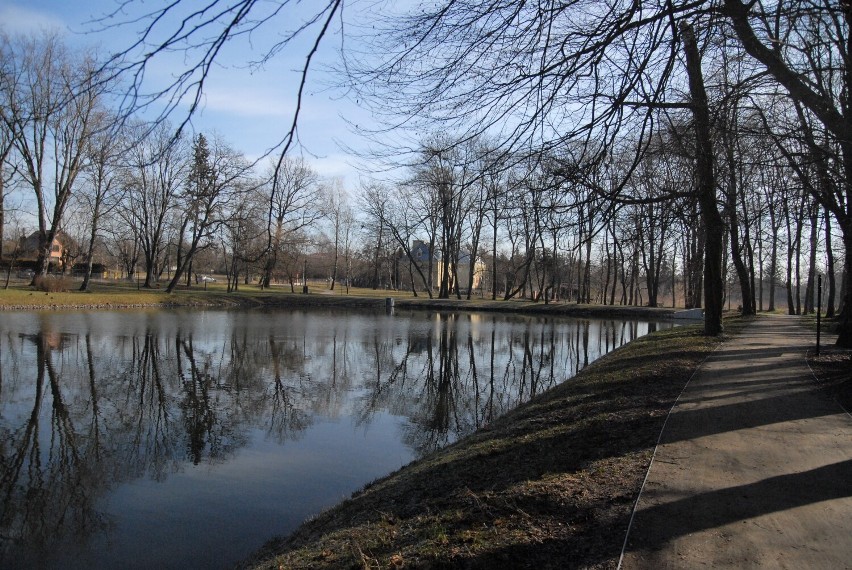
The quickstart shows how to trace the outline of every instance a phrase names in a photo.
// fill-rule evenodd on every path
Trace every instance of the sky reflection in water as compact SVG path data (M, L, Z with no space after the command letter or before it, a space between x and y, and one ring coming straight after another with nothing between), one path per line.
M447 445L565 379L602 354L649 331L647 323L418 312L388 315L363 312L297 311L120 311L63 313L5 313L0 328L0 567L208 567L230 567L275 534L288 533L306 518L350 495L354 490L420 456Z

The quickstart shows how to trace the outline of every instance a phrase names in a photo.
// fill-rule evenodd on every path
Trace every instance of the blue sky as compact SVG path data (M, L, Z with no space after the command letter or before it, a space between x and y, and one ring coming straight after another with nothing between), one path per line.
M225 46L207 82L202 111L192 120L195 130L219 133L233 146L253 159L278 142L290 125L298 84L298 75L293 70L302 67L308 48L306 42L300 42L280 53L259 70L249 70L247 63L256 60L286 30L266 25L247 40L231 42ZM300 117L299 132L306 158L323 177L343 177L345 186L351 191L357 186L359 176L356 166L363 161L347 154L337 143L357 148L362 146L360 139L352 133L341 115L356 123L370 120L365 113L333 91L327 89L327 79L320 68L334 61L340 41L338 33L326 37L311 73ZM9 32L28 32L52 27L61 29L70 44L82 46L99 46L105 53L125 48L133 38L134 28L111 29L104 32L86 33L94 28L91 20L113 11L118 5L115 0L0 0L0 23ZM153 82L165 80L182 67L182 55L173 54L150 69L147 76ZM290 26L288 15L275 21L277 26ZM160 2L144 2L148 10ZM175 117L175 123L183 117Z

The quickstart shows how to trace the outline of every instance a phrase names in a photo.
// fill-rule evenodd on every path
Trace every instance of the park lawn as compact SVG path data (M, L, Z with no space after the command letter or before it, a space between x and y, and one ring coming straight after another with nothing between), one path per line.
M68 279L66 290L59 292L47 292L39 291L23 282L14 283L5 289L0 288L0 310L46 310L91 308L98 309L145 307L297 307L354 308L385 309L388 298L392 298L398 309L418 309L447 312L460 311L481 311L556 316L656 319L667 319L675 310L671 308L654 308L634 306L588 305L571 302L534 302L526 299L496 300L475 295L470 299L431 299L421 292L416 298L410 291L362 288L346 288L338 284L332 292L325 282L309 282L309 295L303 295L299 286L293 293L289 285L277 285L261 290L257 284L243 285L236 291L228 292L225 280L179 287L170 294L161 289L146 289L135 282L121 281L94 281L87 292L78 291L80 281Z
M69 280L69 289L59 292L41 292L19 280L5 288L0 287L0 309L33 309L137 307L144 306L252 306L283 303L293 304L296 296L290 292L290 287L277 285L270 289L261 290L257 285L241 285L238 291L227 292L227 284L221 280L211 283L194 285L190 287L180 286L170 294L161 289L146 289L133 282L122 281L92 282L89 291L82 292L76 289L80 286L80 280ZM411 297L411 293L365 289L351 289L347 296L345 288L336 287L334 292L324 287L311 287L311 296L320 295L359 297L382 299L389 296L404 298Z

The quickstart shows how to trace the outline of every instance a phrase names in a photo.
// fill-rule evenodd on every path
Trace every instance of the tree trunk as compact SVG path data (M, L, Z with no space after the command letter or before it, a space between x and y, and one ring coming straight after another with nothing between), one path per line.
M852 216L841 226L844 249L846 253L844 267L844 273L841 300L842 306L839 317L840 324L838 338L836 345L844 348L848 348L852 347L852 320L850 318L852 311L852 287L849 282L850 270L852 270L852 232Z
M773 220L772 223L773 228L771 245L769 277L769 302L767 310L771 312L775 311L775 295L777 283L777 266L778 244L778 232Z
M334 232L335 230L334 247L334 255L330 286L329 290L333 291L334 290L337 279L339 257L340 217L339 212L335 212L335 225Z
M796 303L793 280L794 267L798 272L798 261L797 250L801 235L801 222L791 210L789 200L785 200L783 206L787 238L787 254L786 285L788 312L789 316L797 314Z
M4 204L5 200L4 181L4 174L1 166L5 163L5 156L0 161L0 261L3 257L3 237L5 234L5 208Z
M819 210L817 204L813 203L811 207L810 218L810 224L809 249L808 272L806 284L804 304L804 314L811 314L815 312L816 280L816 263L818 244L818 230Z
M752 301L753 297L750 285L749 273L743 260L742 253L742 249L739 237L739 222L736 213L736 205L730 195L731 191L729 189L728 194L729 219L731 240L730 244L731 248L731 254L740 286L742 302L742 308L741 313L744 315L755 315L755 308Z
M93 263L93 253L95 240L97 235L98 217L96 213L93 217L86 257L87 261L82 283L79 290L82 291L87 291L88 289L92 271Z
M722 267L724 223L717 207L715 182L713 164L713 154L708 103L701 67L700 55L692 27L682 21L681 26L696 135L696 160L697 196L701 211L702 224L705 230L704 295L705 314L704 327L704 335L715 336L722 332L723 292L723 282Z
M802 220L797 218L796 240L795 263L795 277L796 281L795 294L795 315L801 315L801 246Z
M672 303L672 308L676 308L676 267L677 245L674 241L673 248L671 264L671 281Z
M605 264L605 271L602 295L601 298L601 303L606 306L607 303L607 298L609 290L609 283L611 271L611 260L612 258L610 253L608 231L605 234L605 240L604 247L606 255Z

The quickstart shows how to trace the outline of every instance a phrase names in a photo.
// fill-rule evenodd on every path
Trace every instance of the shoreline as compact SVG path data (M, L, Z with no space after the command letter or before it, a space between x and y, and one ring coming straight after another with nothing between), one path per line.
M156 291L128 292L124 294L118 292L109 294L116 300L87 301L84 297L91 294L84 292L48 293L32 291L19 292L18 296L38 296L39 302L22 302L0 303L0 311L110 310L152 308L170 309L183 308L209 308L238 309L265 308L296 308L303 307L386 310L386 298L393 299L394 309L417 310L513 313L531 315L589 318L641 318L659 320L671 320L679 309L659 307L583 304L568 302L535 302L526 300L436 299L393 296L364 296L360 295L316 294L245 292L191 291L171 294L169 299L152 299L139 302L121 301L117 298L140 296L148 298L166 294ZM4 294L0 290L0 301Z
M695 369L724 339L702 337L698 325L659 331L636 340L600 358L571 379L551 389L471 435L371 483L342 502L302 524L288 536L273 539L242 565L251 568L328 568L353 567L482 568L505 567L534 568L616 568L633 507L666 416ZM738 319L728 322L734 332L744 321Z

